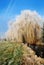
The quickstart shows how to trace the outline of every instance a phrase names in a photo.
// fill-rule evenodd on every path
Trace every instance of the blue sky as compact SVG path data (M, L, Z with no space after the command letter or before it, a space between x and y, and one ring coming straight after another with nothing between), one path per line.
M7 23L8 25L8 21L15 17L15 15L21 14L19 13L23 10L29 9L30 10L35 10L42 16L44 16L44 0L0 0L0 32L5 32L7 30L8 26Z

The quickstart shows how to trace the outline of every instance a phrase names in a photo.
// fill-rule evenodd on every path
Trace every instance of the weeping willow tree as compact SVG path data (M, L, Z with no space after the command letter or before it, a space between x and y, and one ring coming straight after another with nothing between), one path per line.
M42 41L44 44L44 24L43 22L42 34Z

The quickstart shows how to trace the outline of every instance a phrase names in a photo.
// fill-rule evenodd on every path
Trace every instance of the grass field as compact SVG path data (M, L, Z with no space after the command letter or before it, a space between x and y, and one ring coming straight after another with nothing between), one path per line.
M19 43L7 42L1 42L0 45L0 65L20 65L21 64L22 54L23 56L22 49L22 45L18 44Z
M0 42L0 65L44 65L44 60L40 58L38 58L35 54L31 49L32 48L29 48L25 45L21 43L7 42ZM43 60L43 64L42 62ZM38 61L39 61L39 62L38 63Z

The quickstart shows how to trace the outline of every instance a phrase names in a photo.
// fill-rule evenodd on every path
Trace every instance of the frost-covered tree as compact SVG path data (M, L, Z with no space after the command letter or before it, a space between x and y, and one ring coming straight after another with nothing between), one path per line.
M34 42L34 45L37 37L37 41L39 39L41 35L40 34L40 30L41 32L40 28L41 29L39 25L40 21L42 21L42 19L38 13L35 11L25 10L21 12L20 15L19 15L15 18L14 23L12 20L12 24L10 21L9 26L9 27L6 33L5 32L7 40L8 40L12 41L10 40L17 42L24 42L33 44Z

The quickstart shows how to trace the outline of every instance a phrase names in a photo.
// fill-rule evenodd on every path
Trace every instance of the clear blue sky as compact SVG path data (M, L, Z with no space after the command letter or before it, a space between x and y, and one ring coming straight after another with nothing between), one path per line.
M21 10L26 10L27 9L31 10L35 10L42 16L44 16L44 0L0 0L0 32L5 32L7 29L7 25L8 21L12 19L15 15L20 14Z

